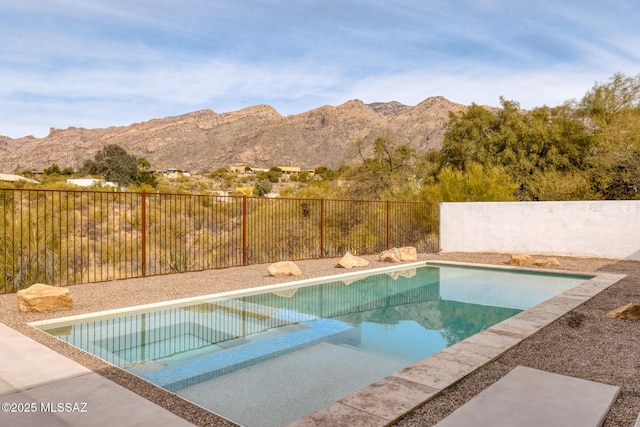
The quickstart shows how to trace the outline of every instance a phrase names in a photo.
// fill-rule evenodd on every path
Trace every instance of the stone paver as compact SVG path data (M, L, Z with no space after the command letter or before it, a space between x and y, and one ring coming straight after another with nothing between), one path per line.
M427 400L435 395L438 389L413 382L402 378L390 376L383 379L369 386L346 398L340 400L339 402L351 407L367 412L385 419L390 422L396 419L398 415L405 413L416 406Z
M620 391L618 387L519 366L458 409L435 426L440 427L474 426L479 427L509 427L513 426L526 427L600 427Z
M334 403L323 408L303 418L297 420L287 425L287 427L316 427L320 426L343 427L382 427L387 425L388 421L383 418L377 417L367 412L358 410L340 403Z
M477 367L482 366L494 359L507 350L493 346L489 346L475 342L464 340L439 352L438 356L445 359L464 364Z
M507 350L518 343L523 339L508 335L496 333L495 331L485 330L468 338L463 341L470 343L475 343L500 349Z
M391 375L396 377L401 378L438 389L443 389L451 385L477 368L476 366L461 363L443 358L436 354L436 355L414 364Z

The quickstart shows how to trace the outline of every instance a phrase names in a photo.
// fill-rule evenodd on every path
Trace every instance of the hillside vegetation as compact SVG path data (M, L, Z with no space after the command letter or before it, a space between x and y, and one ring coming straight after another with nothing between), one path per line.
M361 161L341 170L342 185L331 188L317 183L315 191L310 188L301 190L301 194L320 197L328 192L333 196L431 201L460 201L640 199L640 75L633 77L617 74L608 81L596 84L582 99L552 108L545 106L528 111L521 110L517 102L501 99L501 109L491 110L476 104L459 113L452 112L446 126L442 150L421 154L383 134L373 142L372 156L365 156L365 142L359 140L352 149Z
M448 119L442 121L442 140L439 148L428 149L410 142L421 138L407 117L445 105L442 99L433 99L413 108L393 103L364 105L355 101L349 108L364 109L380 117L393 118L394 126L370 129L351 139L343 148L343 163L335 167L321 162L299 173L285 175L277 166L261 172L239 173L220 167L190 177L152 182L154 188L134 186L134 190L169 192L211 193L218 190L232 193L244 188L259 196L273 191L285 197L419 201L463 201L640 199L640 75L633 77L615 73L608 81L597 83L581 98L553 108L545 106L523 111L516 101L501 99L501 108L493 109L477 105L448 109ZM411 127L404 133L413 135L411 141L400 136L399 120ZM326 108L314 112L327 120L336 109ZM430 134L424 130L422 141L429 140ZM146 168L150 165L144 158L138 158ZM52 174L48 179L55 182L57 174Z

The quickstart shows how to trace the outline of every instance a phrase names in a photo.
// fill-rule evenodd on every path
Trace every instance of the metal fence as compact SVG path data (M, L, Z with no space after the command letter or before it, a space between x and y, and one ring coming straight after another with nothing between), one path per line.
M433 203L281 198L277 199L204 195L53 190L0 189L0 293L14 292L38 282L54 285L66 285L272 262L342 256L347 251L357 254L372 254L393 247L414 246L421 252L437 252L439 248L439 205Z

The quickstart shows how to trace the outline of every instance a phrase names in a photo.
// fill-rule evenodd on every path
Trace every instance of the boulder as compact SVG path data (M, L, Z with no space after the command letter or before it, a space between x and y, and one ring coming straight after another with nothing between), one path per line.
M348 251L340 260L335 267L342 268L365 267L369 265L369 261L363 258L353 255Z
M417 251L415 247L409 246L405 246L407 247L402 247L398 249L401 262L402 261L417 261Z
M379 254L379 260L383 262L391 262L395 263L397 262L401 262L399 250L397 248L393 248L384 251Z
M550 257L552 258L535 259L533 262L534 265L539 266L560 266L560 264L556 258Z
M17 302L18 310L23 313L34 312L42 312L53 311L71 308L73 305L73 298L68 288L59 287L36 283L26 289L21 290L17 292Z
M385 262L394 262L413 261L417 261L417 251L415 247L409 246L398 248L393 248L384 251L380 253L379 257L380 261Z
M523 265L528 264L533 262L533 258L531 256L524 254L513 254L510 259L509 262L510 265Z
M608 317L613 318L625 320L640 320L640 304L635 303L631 303L613 310L607 314Z
M298 266L294 262L290 261L281 261L270 265L267 270L270 275L275 277L296 276L301 275L302 273Z

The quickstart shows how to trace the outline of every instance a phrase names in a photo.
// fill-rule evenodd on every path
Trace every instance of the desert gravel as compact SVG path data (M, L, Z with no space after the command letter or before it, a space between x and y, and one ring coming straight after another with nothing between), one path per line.
M640 321L628 321L611 319L605 316L609 311L631 302L640 303L640 262L587 258L558 257L560 269L584 272L606 272L626 274L624 279L562 317L510 350L500 357L462 380L394 424L398 426L432 426L518 365L522 365L551 372L619 386L621 392L604 424L605 427L623 426L632 427L640 411ZM74 308L54 313L18 313L15 294L0 295L0 321L100 374L199 426L230 426L234 424L176 396L31 327L25 324L33 321L79 314L279 283L308 278L338 274L349 270L335 268L336 259L295 261L303 272L302 277L276 278L268 276L265 264L243 267L69 286L74 298ZM503 254L450 253L446 254L419 254L421 260L446 260L498 265L505 265L511 255ZM371 262L369 267L354 270L370 269L390 265L378 261L376 256L366 256Z

